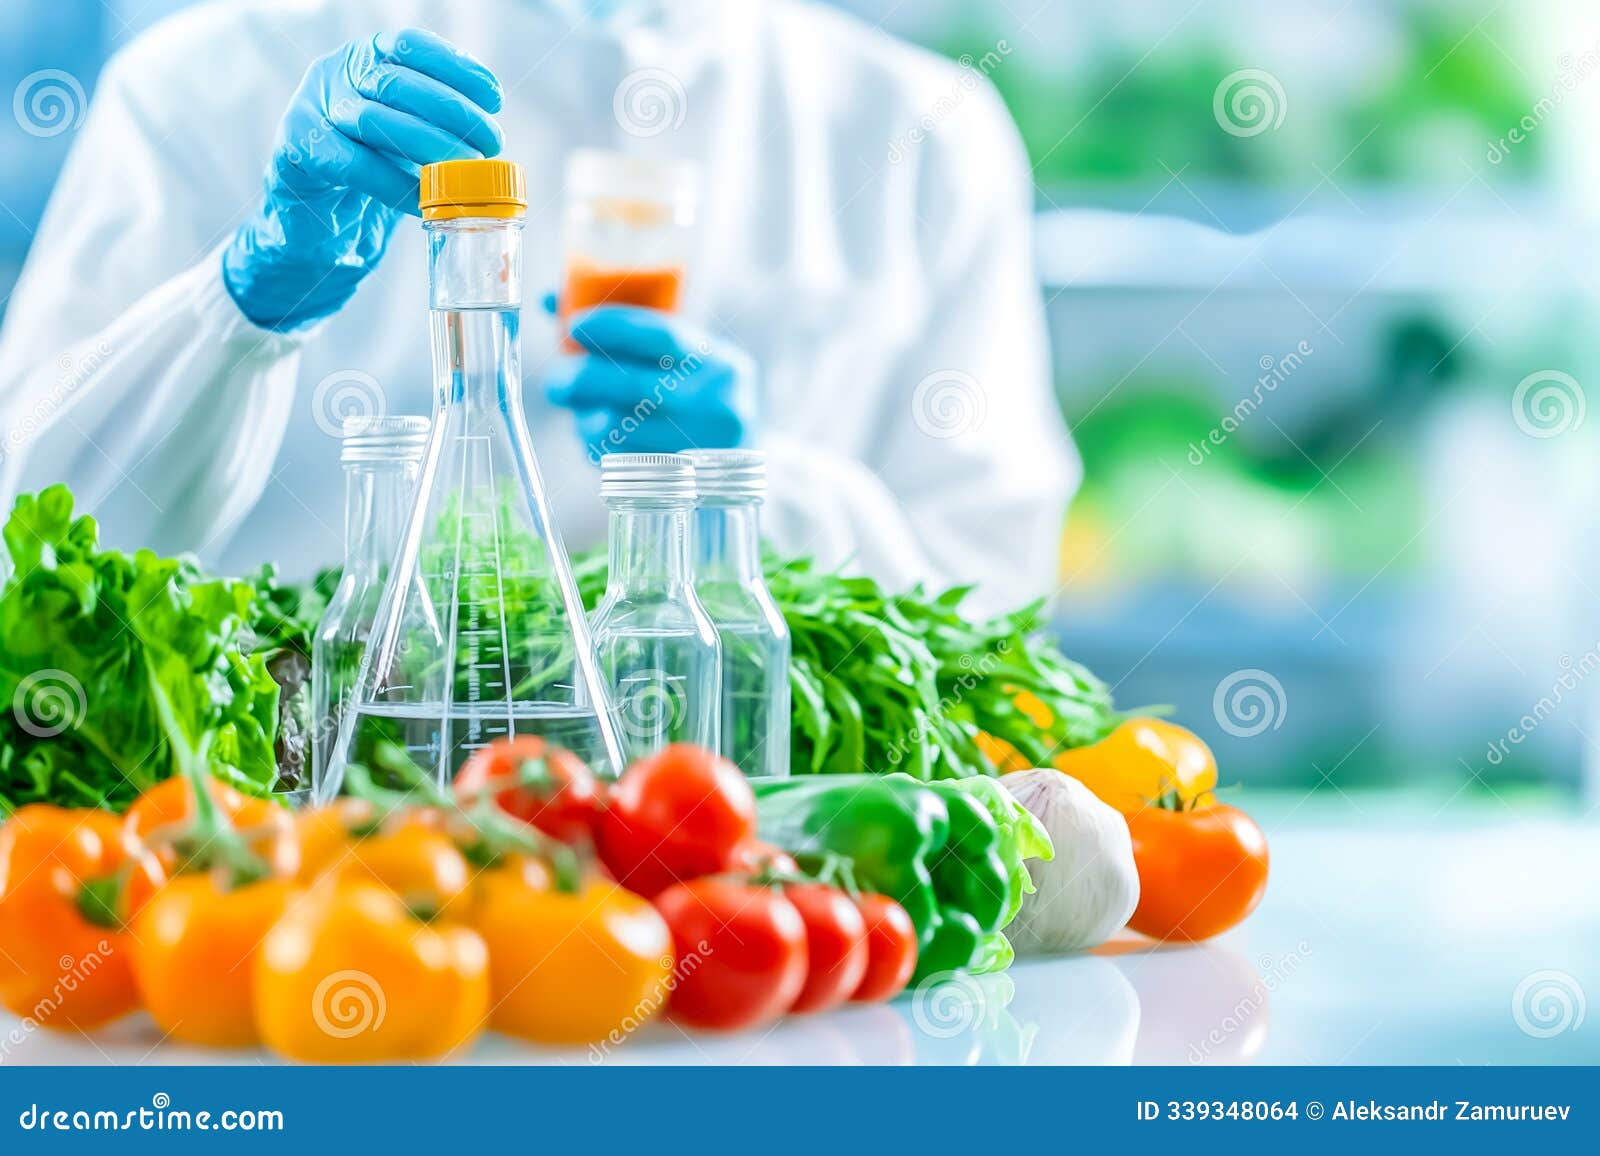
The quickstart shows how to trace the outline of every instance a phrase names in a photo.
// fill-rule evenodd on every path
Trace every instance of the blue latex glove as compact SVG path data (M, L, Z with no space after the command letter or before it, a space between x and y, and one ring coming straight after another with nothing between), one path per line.
M501 85L487 67L431 32L409 29L347 44L311 64L281 121L265 180L265 198L259 210L239 228L223 257L224 283L240 310L256 324L275 330L291 329L331 315L345 303L380 260L402 211L418 215L419 166L432 162L496 155L502 146L502 133L490 115L502 107Z
M737 447L753 438L756 421L756 374L753 362L744 352L725 343L714 343L676 317L645 307L603 306L575 315L569 333L587 352L560 357L546 374L545 387L549 401L575 411L579 433L593 460L607 453L664 452ZM554 297L546 299L546 309L554 309Z

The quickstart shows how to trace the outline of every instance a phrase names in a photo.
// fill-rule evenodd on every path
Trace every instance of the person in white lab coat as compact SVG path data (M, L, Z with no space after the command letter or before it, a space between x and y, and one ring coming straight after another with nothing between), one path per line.
M568 153L585 146L695 162L702 172L701 221L682 313L717 341L715 367L744 399L685 439L767 450L773 483L765 527L780 549L857 567L889 583L979 581L985 607L1004 607L1054 590L1058 531L1079 467L1051 392L1042 304L1031 257L1031 175L1014 125L986 80L829 9L785 0L688 0L608 6L510 0L249 0L195 7L158 25L108 62L11 299L0 344L0 499L65 480L113 544L193 551L218 572L242 572L271 557L295 575L338 558L342 485L335 432L347 412L428 413L432 400L426 332L426 249L414 216L397 213L313 278L296 283L285 270L306 255L273 208L303 195L280 187L286 138L297 128L339 133L325 54L373 52L400 28L426 28L460 48L456 59L495 79L492 141L457 125L443 126L464 157L494 151L525 166L531 191L524 255L531 296L523 327L530 430L568 547L598 542L605 525L588 444L617 414L575 401L555 322L531 303L561 275L561 172ZM281 278L308 307L295 312L270 306ZM413 180L418 156L385 155L382 164ZM344 190L333 190L328 220L344 212Z

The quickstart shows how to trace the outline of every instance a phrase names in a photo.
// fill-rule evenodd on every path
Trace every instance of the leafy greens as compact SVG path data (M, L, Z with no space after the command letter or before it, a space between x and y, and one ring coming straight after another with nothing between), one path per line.
M258 591L249 582L211 578L190 557L164 558L142 548L131 555L100 548L95 519L74 515L72 493L60 485L19 498L2 534L13 570L0 590L0 813L33 801L121 809L144 789L175 771L175 744L205 745L214 774L244 791L265 795L279 777L274 747L279 727L280 691L251 625L258 611ZM171 705L171 719L165 723L157 706L158 689Z

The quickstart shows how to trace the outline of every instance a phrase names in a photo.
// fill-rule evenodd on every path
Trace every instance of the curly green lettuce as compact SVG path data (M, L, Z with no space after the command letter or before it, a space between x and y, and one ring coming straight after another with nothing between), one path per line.
M165 558L143 549L131 555L100 547L96 520L75 513L72 493L60 485L19 498L2 534L12 569L0 592L0 811L37 801L120 810L143 790L175 772L175 743L207 751L215 775L243 791L265 795L279 777L275 757L280 692L250 626L257 609L257 590L247 582L208 577L190 557ZM157 708L158 690L173 708L166 723Z

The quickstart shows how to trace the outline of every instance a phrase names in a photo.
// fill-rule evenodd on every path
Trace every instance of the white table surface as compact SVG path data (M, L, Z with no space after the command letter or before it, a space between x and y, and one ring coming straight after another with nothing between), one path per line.
M1313 820L1290 811L1266 826L1274 855L1268 897L1246 925L1206 945L1169 949L1127 936L1085 956L1019 961L1007 974L933 988L884 1005L788 1020L767 1031L729 1036L691 1035L666 1024L652 1024L609 1054L538 1049L493 1036L479 1042L465 1060L490 1063L855 1064L1082 1063L1600 1063L1600 1009L1588 1015L1588 996L1600 997L1600 825L1553 818L1521 819L1513 812L1463 819L1424 815L1398 820L1352 804ZM8 1042L19 1021L0 1015L0 1064L197 1064L277 1062L264 1052L215 1052L164 1042L148 1019L135 1016L90 1037L35 1031Z

